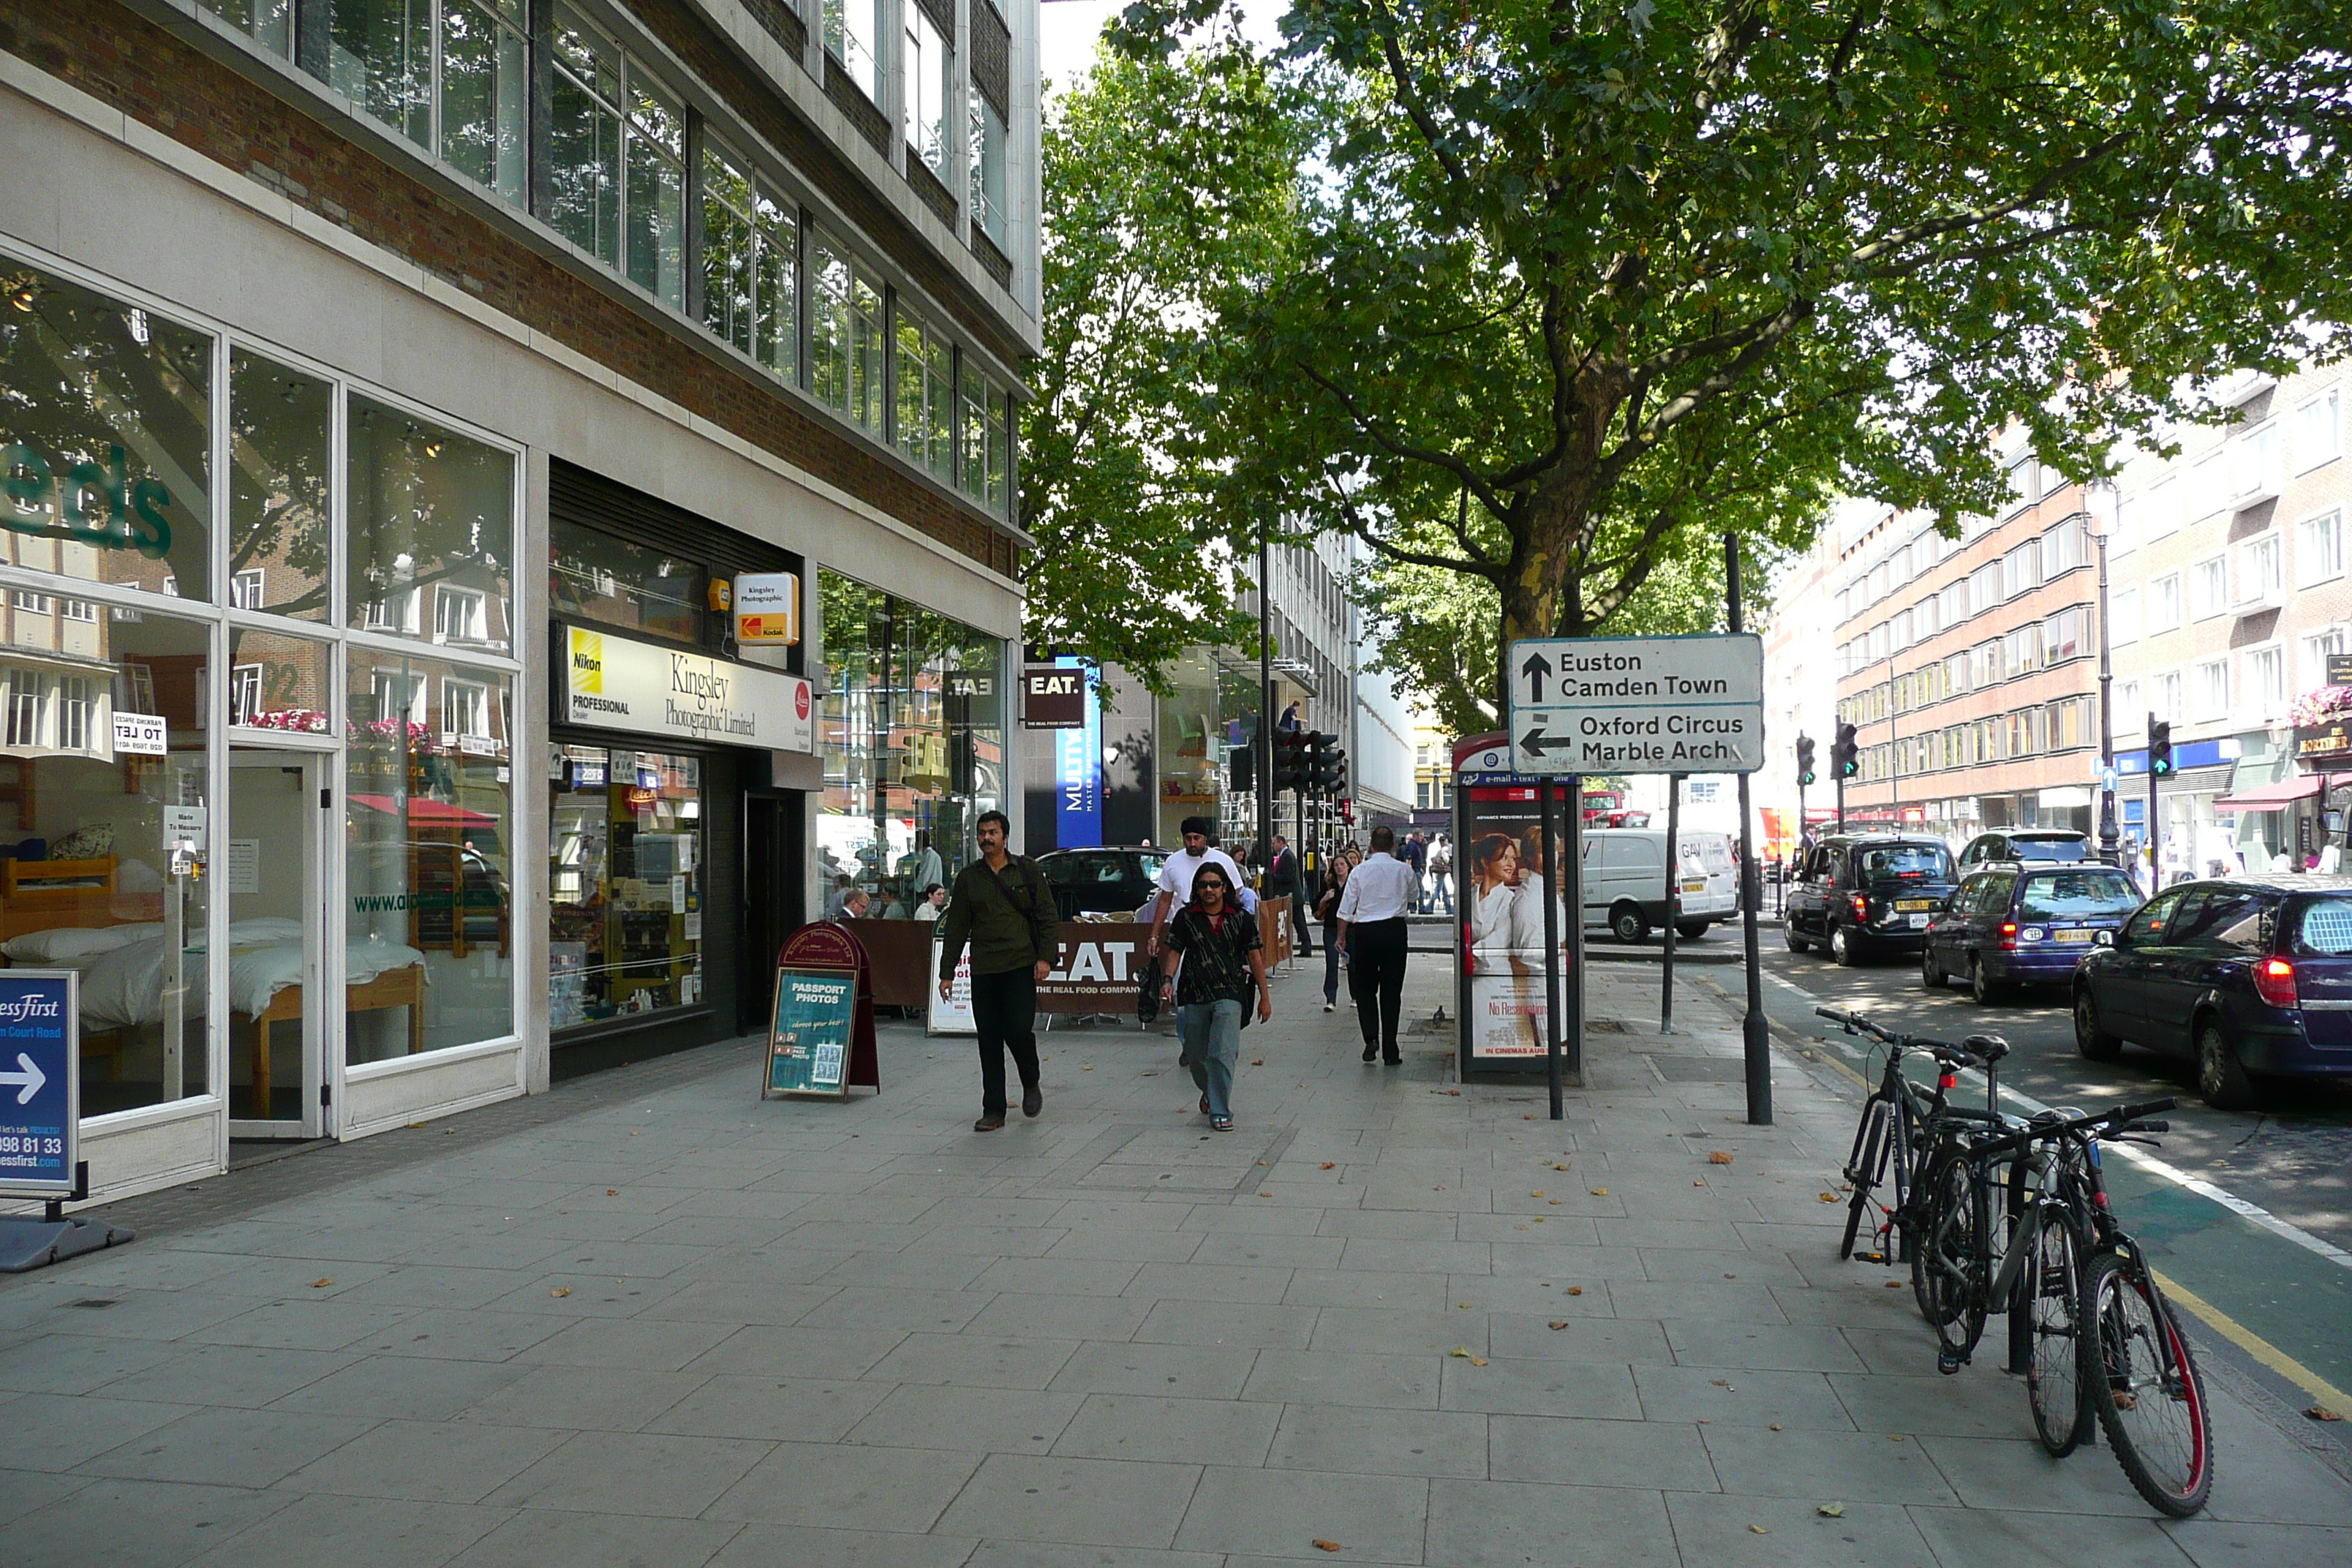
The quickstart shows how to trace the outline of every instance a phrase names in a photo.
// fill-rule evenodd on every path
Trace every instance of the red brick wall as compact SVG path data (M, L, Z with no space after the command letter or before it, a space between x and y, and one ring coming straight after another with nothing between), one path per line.
M340 226L472 292L485 302L966 555L1010 574L1017 563L1013 541L976 513L940 496L732 361L681 339L391 165L111 0L0 0L0 50L13 54L229 168L247 174Z

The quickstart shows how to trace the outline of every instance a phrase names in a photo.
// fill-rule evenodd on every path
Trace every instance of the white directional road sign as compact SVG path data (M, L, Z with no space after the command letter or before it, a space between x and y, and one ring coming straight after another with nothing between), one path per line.
M1749 773L1764 766L1761 643L1757 634L1675 637L1527 639L1509 644L1511 747L1515 769L1529 773Z

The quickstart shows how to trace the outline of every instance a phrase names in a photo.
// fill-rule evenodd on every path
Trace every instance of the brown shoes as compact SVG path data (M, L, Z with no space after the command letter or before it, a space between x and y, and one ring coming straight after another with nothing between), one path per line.
M1044 1103L1041 1086L1032 1085L1025 1089L1022 1105L1024 1115L1034 1119L1041 1113Z
M973 1131L991 1131L1002 1129L1005 1124L1005 1116L1000 1115L983 1115L973 1123Z

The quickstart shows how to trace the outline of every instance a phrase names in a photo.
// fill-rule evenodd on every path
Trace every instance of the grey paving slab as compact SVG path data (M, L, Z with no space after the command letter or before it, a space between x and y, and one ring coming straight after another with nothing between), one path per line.
M964 1538L840 1529L814 1529L802 1525L780 1525L756 1521L743 1525L711 1561L711 1568L958 1568L969 1559L977 1543Z
M1488 1359L1484 1366L1467 1358L1447 1357L1442 1362L1440 1405L1448 1410L1641 1420L1641 1404L1628 1366L1605 1363Z
M254 1488L267 1487L352 1439L373 1425L367 1418L223 1408L195 1411L90 1458L79 1467L85 1473L113 1478Z
M2027 1437L2033 1433L2022 1380L2010 1378L1982 1362L1953 1377L1832 1374L1829 1384L1858 1428L1866 1432L2001 1438Z
M961 1493L984 1458L977 1452L803 1443L778 1444L708 1510L707 1517L811 1527L921 1533L930 1531L945 1508ZM972 1536L981 1532L941 1527L945 1533Z
M1861 1359L1837 1331L1819 1325L1774 1325L1682 1319L1665 1321L1669 1344L1682 1364L1736 1368L1833 1373L1864 1371Z
M1487 1351L1486 1315L1475 1310L1449 1307L1434 1310L1394 1310L1384 1309L1326 1307L1321 1313L1309 1348L1316 1350L1407 1354L1420 1352L1448 1354L1458 1348L1483 1356Z
M1741 1495L1822 1498L1855 1489L1857 1478L1867 1477L1870 1501L1956 1506L1960 1500L1922 1442L1872 1431L1856 1433L1709 1424L1701 1430L1723 1491Z
M939 1522L940 1532L1000 1540L1118 1547L1170 1547L1201 1475L1199 1465L1071 1458L993 1455L987 1458Z
M1081 1458L1246 1465L1262 1464L1285 1410L1281 1405L1216 1399L1189 1399L1153 1395L1090 1394L1054 1446L1055 1455Z
M877 1287L856 1287L840 1290L799 1318L798 1324L819 1330L845 1327L870 1332L955 1332L968 1323L993 1299L992 1288L956 1291L933 1291Z
M27 1394L0 1402L0 1468L15 1471L66 1471L192 1414L194 1406L135 1400L78 1397L47 1394Z
M1405 1563L1422 1562L1428 1502L1425 1479L1406 1477L1343 1475L1310 1470L1272 1470L1211 1466L1204 1471L1173 1543L1183 1550L1273 1552L1309 1559L1318 1554L1316 1541L1333 1541L1350 1560Z
M362 1416L377 1419L445 1420L528 1375L530 1369L511 1364L384 1355L358 1361L274 1400L269 1408L300 1413Z
M1442 1311L1451 1299L1447 1276L1441 1272L1300 1268L1295 1269L1282 1300L1288 1304L1319 1307L1345 1307L1363 1310Z
M976 1334L1107 1341L1131 1339L1159 1303L1115 1296L1033 1294L1008 1290L999 1294L965 1326Z
M655 1422L671 1406L709 1380L699 1373L639 1369L597 1369L592 1375L569 1366L520 1366L520 1376L467 1405L456 1418L491 1426L539 1426L560 1430L633 1431Z
M1040 1454L1052 1450L1083 1401L1084 1395L954 1385L906 1384L896 1388L846 1434L844 1440L852 1445Z
M1141 1325L1129 1338L1150 1342L1306 1350L1320 1314L1318 1307L1289 1304L1209 1303L1171 1300L1154 1303Z
M2352 1561L2352 1529L2201 1519L2163 1527L2168 1540L2200 1568L2243 1568L2247 1563L2338 1563ZM2039 1521L2028 1520L2029 1528Z
M549 1509L515 1511L503 1523L450 1561L453 1568L701 1568L745 1527L739 1521L659 1518Z
M483 1310L427 1309L409 1315L382 1332L352 1342L345 1350L346 1354L394 1354L479 1361L509 1361L571 1325L572 1319L545 1314Z
M109 1568L173 1568L295 1503L295 1495L239 1489L104 1478L10 1521L5 1543L10 1568L86 1568L101 1560Z
M767 1455L773 1446L763 1442L667 1434L590 1432L575 1433L484 1500L502 1506L628 1513L685 1519L698 1517Z
M1489 1316L1489 1352L1494 1357L1517 1360L1542 1359L1622 1364L1673 1364L1673 1356L1662 1323L1646 1320L1625 1320L1581 1314L1575 1310L1586 1298L1561 1302L1559 1316L1530 1317L1499 1313Z
M1826 1374L1708 1367L1633 1365L1631 1370L1645 1417L1652 1421L1700 1422L1837 1431L1853 1431L1856 1425Z
M1075 1341L942 1334L904 1335L889 1352L870 1363L870 1375L877 1380L1032 1389L1045 1389L1084 1342ZM822 1347L812 1341L811 1354L821 1353Z
M490 1427L442 1421L390 1420L375 1426L283 1479L281 1485L294 1490L457 1504L473 1504L563 1443L566 1435L548 1430Z
M1673 1490L1712 1491L1721 1489L1698 1426L1673 1423L1497 1415L1488 1417L1490 1478L1496 1480Z
M1488 1473L1487 1416L1476 1413L1395 1408L1355 1408L1303 1405L1287 1406L1264 1464L1276 1468L1347 1473L1485 1479Z
M1083 1258L1118 1261L1181 1263L1190 1261L1204 1242L1202 1233L1176 1230L1172 1225L1166 1228L1105 1229L1097 1227L1071 1228L1043 1256L1045 1259ZM1169 1215L1171 1221L1181 1215L1179 1210ZM1139 1208L1154 1205L1129 1205Z
M818 1366L836 1374L856 1375L871 1368L911 1339L956 1337L909 1335L898 1331L835 1326L823 1328L754 1324L737 1329L687 1364L691 1370L705 1373L768 1372L779 1367Z
M95 1478L18 1469L0 1469L0 1525L47 1506L95 1483Z
M1240 1397L1269 1402L1436 1409L1441 1384L1441 1358L1433 1355L1381 1355L1370 1352L1264 1350L1258 1352Z
M142 1370L187 1353L185 1347L170 1342L113 1339L74 1334L34 1332L0 1348L0 1391L82 1394Z
M1191 1398L1233 1398L1238 1395L1250 1373L1255 1352L1246 1348L1212 1345L1175 1345L1141 1342L1082 1343L1057 1372L1049 1386L1057 1392L1165 1394Z
M375 1306L347 1300L269 1301L186 1335L188 1342L243 1345L275 1349L338 1350L362 1339L383 1334L415 1313L410 1306Z
M1661 1492L1644 1489L1512 1482L1439 1479L1431 1483L1424 1562L1435 1568L1491 1568L1502 1564L1559 1564L1565 1568L1672 1568L1707 1563L1708 1559L1678 1555Z
M1022 1541L982 1541L971 1555L966 1568L1241 1568L1242 1560L1215 1554L1093 1545L1069 1545Z
M2082 1534L2063 1528L2054 1529L2047 1514L1978 1508L1913 1507L1909 1517L1944 1568L1959 1568L1965 1564L2015 1564L2021 1568L2077 1568L2093 1555L2102 1568L2189 1568L2198 1561L2183 1541L2151 1521L2102 1521L2094 1546L2087 1548ZM2249 1557L2249 1542L2239 1542L2230 1548L2230 1560L2241 1565L2257 1562L2316 1563L2330 1561L2326 1556ZM2323 1543L2308 1541L2298 1543L2308 1549ZM2218 1544L2221 1536L2207 1537Z
M1831 1519L1818 1513L1821 1499L1718 1496L1681 1491L1664 1494L1675 1541L1686 1563L1732 1565L1736 1568L1816 1568L1826 1563L1864 1565L1867 1568L1942 1568L1909 1514L1903 1507L1845 1498L1841 1489L1843 1516Z

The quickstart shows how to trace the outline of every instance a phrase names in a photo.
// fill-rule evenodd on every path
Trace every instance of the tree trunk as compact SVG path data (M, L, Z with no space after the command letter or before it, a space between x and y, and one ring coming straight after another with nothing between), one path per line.
M1509 644L1517 639L1587 636L1591 631L1585 622L1582 594L1583 524L1589 502L1582 476L1565 479L1557 469L1544 482L1524 523L1516 566L1499 587L1500 618L1495 698L1501 722L1509 723L1510 667Z

